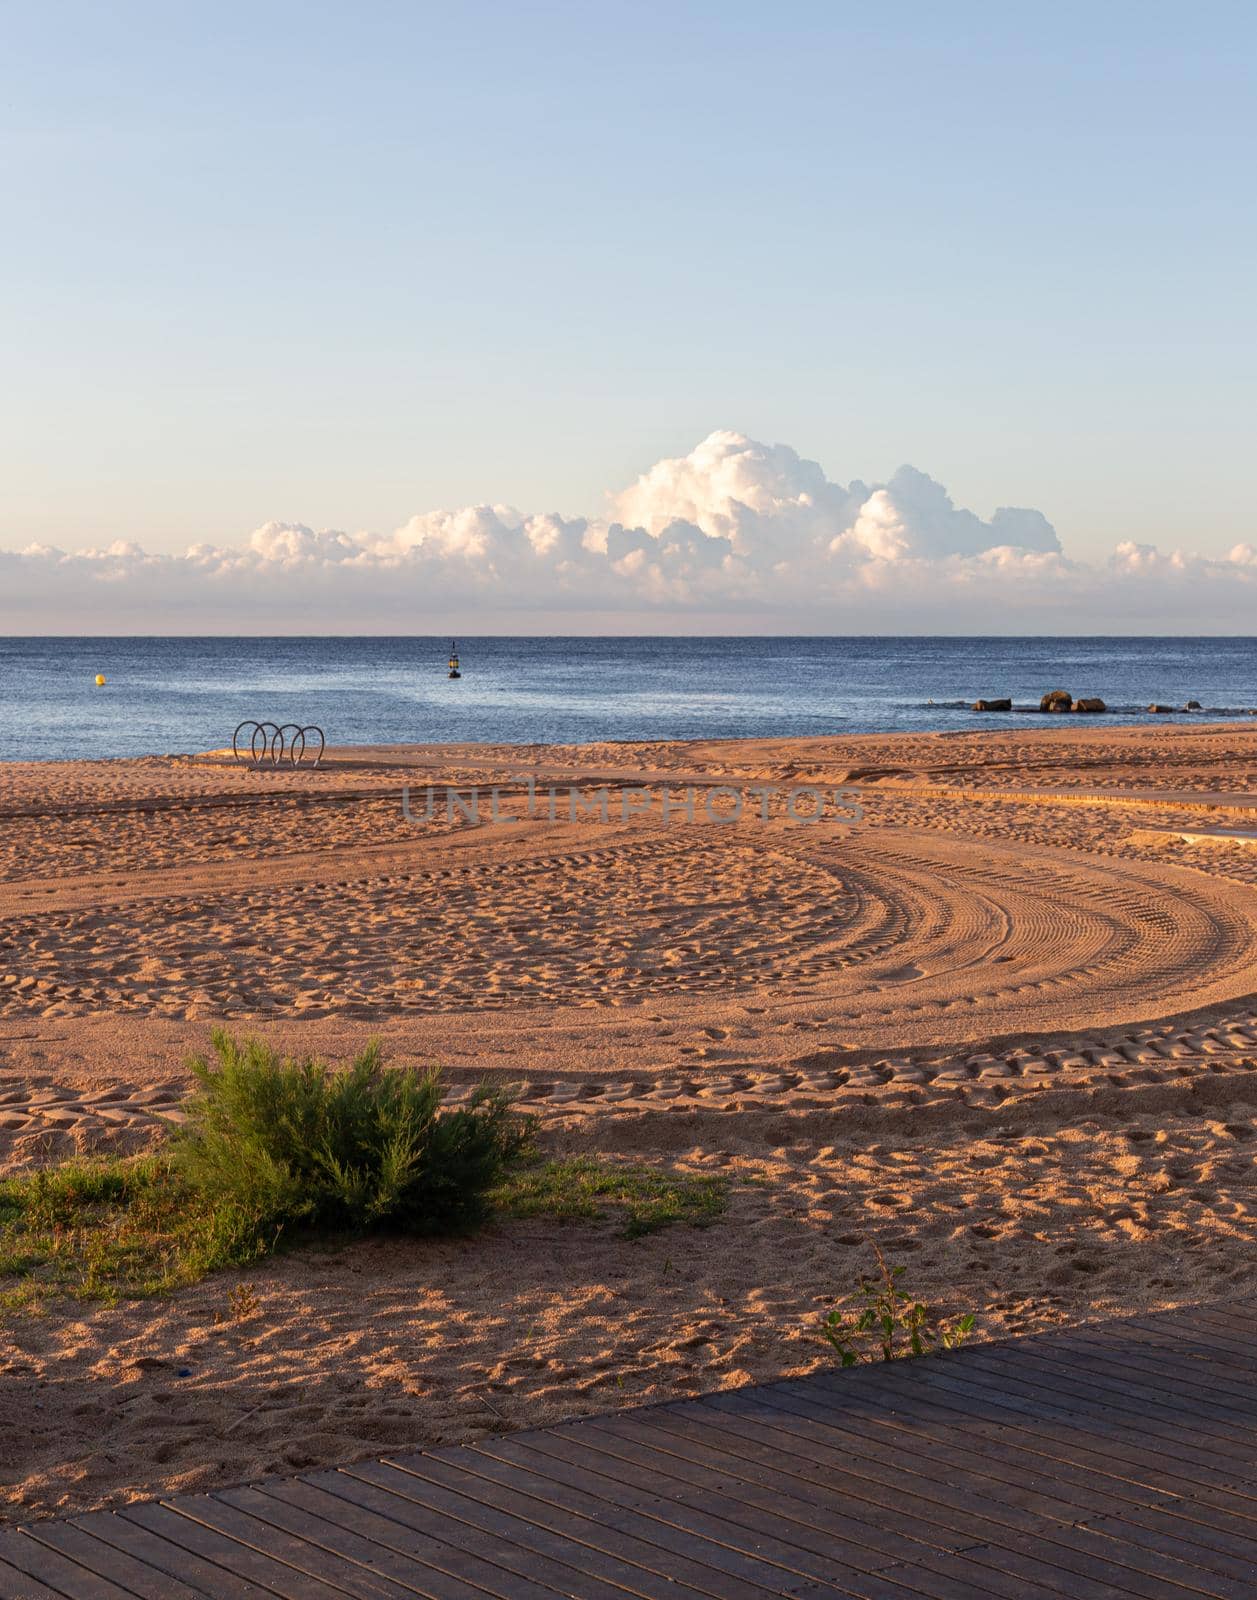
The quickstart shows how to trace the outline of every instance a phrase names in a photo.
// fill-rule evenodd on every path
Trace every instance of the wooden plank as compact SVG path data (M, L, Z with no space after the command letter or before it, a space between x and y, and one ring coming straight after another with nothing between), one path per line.
M1216 1302L1196 1307L1185 1308L1172 1315L1172 1326L1182 1329L1186 1325L1214 1325L1224 1330L1230 1329L1239 1340L1250 1334L1257 1320L1257 1302L1248 1301L1231 1305Z
M987 1368L967 1361L961 1366L930 1361L931 1373L916 1379L926 1389L941 1389L968 1398L994 1418L1007 1411L1017 1412L1036 1422L1059 1423L1074 1431L1085 1425L1094 1429L1093 1445L1102 1445L1116 1457L1134 1450L1153 1460L1168 1447L1174 1451L1181 1465L1188 1465L1210 1476L1205 1480L1228 1485L1243 1477L1234 1460L1224 1459L1191 1443L1190 1418L1184 1415L1177 1430L1146 1424L1140 1415L1076 1403L1065 1403L1042 1385L1031 1385L1006 1373L994 1376Z
M715 1428L691 1438L670 1434L656 1424L636 1423L630 1436L628 1413L605 1419L547 1431L547 1439L559 1435L602 1449L616 1458L634 1460L628 1449L631 1439L641 1446L635 1458L695 1485L702 1505L707 1503L709 1485L717 1481L733 1483L731 1494L755 1519L751 1526L775 1528L787 1537L786 1517L817 1532L860 1541L867 1553L848 1556L852 1563L883 1574L901 1562L905 1571L937 1570L933 1558L938 1552L958 1553L975 1545L987 1530L998 1535L1000 1526L979 1515L948 1524L945 1513L907 1491L878 1503L862 1501L839 1466L826 1461L820 1468L835 1481L832 1489L810 1482L807 1494L793 1492L801 1482L782 1469L787 1456L773 1451L770 1465L747 1472L757 1466L718 1450L712 1442ZM1028 1592L1024 1576L1013 1582L995 1564L964 1562L969 1593L1004 1595L1019 1600L1029 1592L1048 1593L1036 1585ZM932 1522L914 1514L923 1504L935 1514Z
M965 1366L966 1373L989 1373L999 1381L1074 1407L1074 1415L1118 1422L1172 1443L1185 1431L1200 1441L1200 1447L1241 1474L1251 1468L1251 1450L1233 1429L1224 1429L1193 1403L1158 1397L1158 1392L1096 1372L1083 1374L1074 1366L1019 1360L1014 1354L1000 1350L987 1353L975 1348Z
M15 1569L23 1576L18 1581L18 1592L38 1593L39 1587L67 1600L134 1600L134 1596L113 1579L108 1572L93 1572L73 1559L31 1538L24 1532L6 1532L0 1542L0 1557L11 1571Z
M164 1504L140 1503L119 1509L118 1517L159 1535L175 1548L201 1555L224 1569L224 1583L228 1575L249 1580L282 1600L344 1600L333 1586L290 1566L281 1559L268 1556L212 1531Z
M674 1480L665 1481L636 1469L622 1469L589 1451L571 1447L543 1432L526 1440L509 1437L479 1444L474 1453L588 1488L604 1499L613 1517L623 1509L642 1510L688 1536L768 1562L783 1574L843 1584L868 1566L852 1564L862 1552L842 1541L823 1542L796 1524L784 1524L775 1532L759 1527L759 1519L746 1519L746 1508L730 1498L718 1484L697 1498L683 1494Z
M1257 1535L1252 1532L1257 1520L1257 1501L1249 1501L1250 1512L1244 1516L1236 1516L1232 1509L1233 1497L1226 1493L1218 1494L1212 1491L1202 1490L1199 1495L1188 1501L1176 1503L1176 1511L1187 1520L1230 1530L1243 1537L1257 1539Z
M1076 1549L1088 1551L1099 1561L1109 1565L1095 1570L1105 1572L1111 1581L1121 1582L1121 1573L1113 1568L1130 1567L1151 1577L1166 1572L1182 1582L1187 1576L1181 1569L1190 1565L1195 1558L1195 1543L1158 1530L1122 1524L1130 1549L1116 1549L1119 1518L1114 1516L1114 1526L1102 1541L1092 1538L1081 1524L1044 1530L1041 1541L1042 1560L1073 1569L1072 1556L1061 1551ZM1224 1577L1219 1583L1209 1579L1202 1592L1211 1593L1228 1588ZM974 1528L979 1537L988 1538L981 1520L975 1517ZM1014 1543L1004 1533L991 1542L1002 1545ZM1000 1511L1001 1520L1014 1524L1006 1511ZM783 1406L792 1403L792 1396L781 1396ZM954 1470L957 1477L964 1476L963 1469L959 1464ZM1091 1515L1096 1515L1101 1508L1093 1508ZM993 1501L990 1515L996 1515ZM1200 1580L1195 1580L1193 1586L1200 1587Z
M1250 1340L1229 1323L1219 1323L1194 1310L1191 1314L1193 1326L1190 1334L1184 1333L1173 1339L1165 1337L1160 1327L1147 1319L1137 1319L1114 1328L1114 1336L1125 1334L1144 1337L1164 1349L1186 1349L1205 1360L1211 1360L1220 1365L1230 1363L1242 1367L1248 1366L1253 1360ZM1098 1335L1103 1334L1107 1325L1087 1325L1087 1332L1093 1328Z
M1076 1346L1064 1342L1053 1348L1051 1355L1056 1360L1087 1362L1092 1359L1121 1363L1123 1369L1139 1380L1164 1387L1177 1394L1199 1395L1203 1402L1221 1407L1225 1411L1252 1420L1257 1402L1257 1373L1245 1368L1218 1368L1158 1346L1144 1346L1136 1342L1112 1340L1106 1342L1092 1341ZM1046 1353L1036 1351L1036 1359L1042 1359Z
M917 1426L902 1432L882 1416L844 1412L825 1424L830 1434L821 1444L832 1460L844 1462L866 1487L852 1488L844 1477L844 1494L865 1493L878 1504L898 1505L905 1491L914 1503L923 1495L928 1503L948 1507L948 1477L955 1467L958 1444L954 1430ZM980 1495L1062 1522L1078 1521L1099 1495L1114 1493L1114 1481L1086 1469L1061 1472L1056 1466L1022 1448L991 1439L968 1455L980 1463L980 1472L966 1465ZM705 1429L722 1437L722 1447L767 1463L764 1470L771 1473L785 1457L789 1436L766 1419L714 1408ZM666 1411L652 1415L650 1424L670 1431L687 1429L689 1420ZM1155 1492L1130 1490L1140 1505L1155 1497Z
M1127 1568L1143 1575L1143 1585L1164 1575L1178 1582L1193 1576L1184 1557L1195 1548L1143 1529L1132 1529L1131 1549L1120 1548L1116 1533L1098 1537L1079 1525L1063 1525L1026 1517L1014 1508L1002 1508L998 1523L976 1509L967 1512L974 1540L980 1539L989 1547L983 1557L1003 1570L1003 1551L1011 1552L1023 1565L1034 1552L1034 1561L1016 1568L1073 1596L1080 1593L1082 1580L1100 1579L1116 1594L1128 1583ZM1219 1578L1211 1575L1203 1592L1233 1595L1224 1573ZM917 1559L915 1552L905 1551L909 1564ZM955 1474L962 1478L965 1469L957 1462ZM619 1419L611 1418L609 1432ZM539 1443L548 1444L549 1435Z
M1221 1558L1195 1544L1180 1539L1160 1527L1146 1528L1119 1517L1098 1517L1085 1526L1079 1525L1067 1532L1071 1551L1102 1565L1121 1583L1132 1584L1131 1573L1142 1575L1135 1586L1139 1592L1151 1591L1150 1580L1163 1581L1176 1588L1231 1600L1252 1600L1254 1571L1253 1562L1237 1563L1227 1558Z
M909 1428L874 1407L835 1412L827 1406L824 1395L801 1385L797 1391L773 1397L776 1403L751 1410L730 1405L714 1408L713 1426L744 1433L743 1422L752 1420L757 1428L774 1428L810 1437L835 1462L894 1488L892 1493L911 1483L909 1492L963 1512L973 1494L981 1506L994 1501L1042 1518L1067 1523L1077 1519L1105 1488L1098 1474L1085 1475L1083 1495L1062 1483L1053 1466L1009 1445L1001 1446L1003 1458L1015 1471L1001 1471L985 1453L958 1436L951 1418L935 1409L944 1419L929 1426L916 1417ZM973 1491L950 1491L963 1450L966 1476L974 1479Z
M1031 1528L1019 1528L1008 1520L995 1528L984 1550L984 1562L999 1568L1007 1554L1023 1573L1020 1592L1027 1592L1028 1578L1044 1589L1076 1597L1082 1594L1120 1595L1129 1591L1129 1570L1140 1572L1140 1584L1149 1594L1172 1595L1172 1587L1158 1580L1167 1575L1182 1582L1186 1564L1156 1549L1115 1550L1115 1542L1072 1527L1067 1547L1051 1537L1058 1529L1038 1518L1025 1518ZM731 1501L729 1513L745 1530L770 1537L775 1527L780 1544L792 1552L793 1563L804 1568L804 1554L825 1558L834 1536L802 1527L783 1503L776 1515L760 1515L742 1502ZM643 1461L625 1455L612 1467L589 1445L574 1445L571 1430L562 1430L569 1447L562 1456L588 1472L607 1474L631 1492ZM699 1510L712 1505L710 1490L697 1493L673 1485L676 1481L669 1469L668 1495L677 1506ZM555 1429L536 1436L528 1445L549 1454L557 1445L561 1430ZM843 1541L834 1548L843 1565L868 1559ZM905 1541L904 1570L914 1572L923 1552ZM1212 1587L1203 1592L1237 1598L1228 1581L1210 1576ZM618 1419L613 1416L606 1425L605 1437L613 1437ZM984 1570L971 1585L975 1593L988 1579ZM971 1530L968 1541L969 1550L978 1542Z
M592 1595L622 1596L626 1591L616 1587L594 1563L582 1563L578 1547L573 1554L557 1539L549 1550L541 1539L531 1548L498 1535L486 1534L471 1521L464 1521L447 1509L438 1514L359 1481L349 1470L320 1473L316 1478L266 1485L267 1493L332 1525L369 1536L373 1544L423 1564L432 1574L426 1580L442 1599L472 1588L479 1594L520 1596L524 1600L565 1592L585 1580Z
M0 1559L0 1600L68 1600L63 1592L52 1589L37 1578Z
M1103 1336L1090 1341L1088 1346L1107 1359L1129 1359L1161 1374L1189 1381L1195 1387L1212 1391L1220 1402L1251 1407L1257 1394L1257 1365L1230 1353L1208 1348L1195 1342L1174 1346L1144 1342L1141 1338L1125 1339ZM1055 1348L1043 1354L1064 1354Z
M1018 1595L1051 1593L1053 1600L1153 1600L1189 1600L1187 1592L1179 1588L1145 1587L1142 1580L1132 1583L1130 1574L1123 1574L1123 1582L1114 1584L1083 1560L1076 1562L1077 1570L1060 1570L1044 1562L1033 1546L1018 1540L1002 1546L976 1545L963 1554L944 1553L936 1559L940 1567L956 1570L959 1575L975 1570L975 1564L997 1560ZM905 1571L913 1582L919 1569L914 1565ZM1197 1593L1190 1600L1201 1600ZM1050 1588L1045 1587L1050 1578Z
M1140 1370L1137 1354L1107 1354L1093 1344L1076 1350L1040 1350L1025 1355L1005 1347L991 1353L1016 1364L1019 1369L1051 1375L1070 1376L1110 1393L1179 1409L1190 1407L1212 1435L1229 1440L1236 1429L1250 1432L1257 1402L1257 1393L1250 1395L1247 1407L1238 1391L1222 1399L1216 1398L1209 1389L1194 1382L1192 1374L1181 1365L1175 1379L1155 1368L1150 1374Z
M827 1439L819 1463L798 1456L799 1440L779 1431L772 1442L737 1434L716 1412L699 1422L656 1412L636 1418L615 1417L617 1435L624 1435L695 1463L708 1459L776 1496L781 1489L802 1502L843 1507L855 1518L885 1528L888 1514L897 1530L940 1548L958 1540L972 1543L973 1532L951 1532L956 1522L945 1500L931 1497L930 1465L951 1472L955 1461L921 1452L885 1452L878 1441L853 1429L835 1428L835 1449ZM1014 1487L1011 1502L1033 1516L1056 1522L1073 1522L1080 1508ZM997 1497L1007 1486L997 1478L985 1478L980 1492Z
M864 1412L847 1412L840 1415L856 1431L861 1430L870 1447L893 1436L893 1450L928 1457L931 1444L950 1466L961 1453L983 1459L989 1447L1021 1455L1023 1444L1049 1448L1049 1444L1002 1423L998 1436L979 1431L990 1424L976 1423L961 1410L942 1407L932 1399L919 1402L918 1413L906 1422L901 1414L879 1413L874 1406ZM838 1452L845 1448L846 1437L826 1405L824 1388L803 1381L786 1390L774 1391L770 1401L757 1395L754 1404L739 1403L736 1396L720 1396L715 1403L727 1420L739 1422L753 1418L758 1424L811 1434L820 1447ZM1157 1495L1157 1486L1151 1473L1146 1483L1128 1481L1128 1491L1137 1497ZM1017 1477L1010 1479L1009 1503L1016 1503L1014 1496L1025 1468L1023 1459L1013 1459ZM1056 1458L1046 1454L1036 1461L1050 1480L1057 1466ZM946 1480L933 1479L929 1484L928 1493L940 1495ZM904 1456L898 1453L891 1458L897 1471ZM1017 1412L1009 1412L1010 1423L1018 1420ZM921 1417L928 1407L930 1420Z
M1169 1353L1182 1353L1188 1358L1206 1360L1218 1365L1252 1371L1257 1364L1250 1340L1230 1324L1215 1322L1206 1310L1196 1309L1164 1321L1142 1318L1079 1325L1052 1335L1051 1341L1082 1339L1104 1342L1140 1343L1148 1349ZM1250 1336L1255 1319L1246 1325Z
M456 1492L479 1503L495 1517L523 1514L560 1535L636 1562L651 1593L665 1596L674 1577L719 1600L755 1600L798 1593L843 1594L837 1573L830 1574L834 1582L811 1589L792 1575L741 1552L691 1538L646 1509L610 1504L592 1491L594 1486L496 1460L470 1450L450 1449L353 1469L353 1476L430 1501L434 1487Z
M101 1512L74 1519L74 1524L114 1549L134 1558L169 1578L189 1584L213 1600L274 1600L272 1591L229 1571L219 1564L181 1547L114 1512Z
M1142 1325L1123 1323L1072 1328L1034 1345L1035 1350L1092 1347L1111 1350L1115 1346L1139 1352L1144 1358L1185 1364L1193 1371L1213 1374L1229 1383L1237 1382L1252 1386L1257 1379L1257 1360L1243 1344L1203 1324L1173 1338L1164 1337ZM1015 1341L1001 1341L1006 1347L1015 1348Z
M1094 1530L1103 1531L1103 1524L1111 1520L1171 1536L1199 1554L1189 1557L1207 1569L1213 1569L1216 1560L1218 1572L1240 1577L1257 1578L1257 1540L1248 1532L1239 1535L1220 1529L1208 1528L1179 1517L1176 1513L1159 1508L1124 1507L1119 1516L1092 1519L1087 1525Z
M1209 1544L1211 1529L1250 1548L1257 1535L1257 1505L1251 1506L1252 1518L1185 1500L1169 1487L1150 1485L1146 1487L1072 1465L1068 1461L1043 1458L1001 1439L986 1439L979 1452L970 1450L966 1459L966 1476L975 1476L970 1462L975 1456L981 1462L981 1491L997 1500L1047 1512L1053 1501L1034 1492L1042 1486L1048 1496L1069 1494L1070 1502L1061 1504L1060 1520L1084 1522L1096 1513L1097 1506L1107 1504L1128 1518L1132 1511L1155 1507L1183 1523L1184 1536ZM843 1478L845 1493L870 1494L870 1485L884 1484L881 1494L890 1506L898 1503L904 1483L912 1481L915 1489L923 1481L929 1486L931 1468L944 1475L954 1469L957 1439L945 1430L925 1426L918 1414L901 1447L885 1441L898 1435L898 1421L868 1410L863 1419L844 1410L839 1427L826 1423L839 1438L844 1456L850 1451L851 1469L860 1473L856 1487ZM751 1441L763 1436L764 1424L715 1407L711 1415L734 1442L729 1448L743 1450L740 1439L750 1432ZM671 1410L649 1412L651 1425L672 1428L685 1425ZM782 1460L783 1443L781 1435L766 1451L769 1460ZM986 1471L1002 1464L1007 1469L1001 1478L990 1478ZM925 1492L946 1499L946 1484Z
M994 1383L988 1374L950 1365L946 1371L933 1371L928 1377L905 1375L905 1407L921 1404L920 1396L947 1401L958 1413L957 1429L975 1441L1012 1436L1040 1441L1053 1452L1071 1460L1080 1460L1134 1482L1153 1485L1172 1481L1184 1494L1198 1488L1233 1491L1238 1474L1218 1469L1212 1462L1180 1439L1177 1450L1170 1454L1136 1428L1076 1416L1044 1403L1041 1394L1028 1401L1010 1383ZM809 1379L807 1383L824 1389L826 1379ZM780 1403L790 1404L788 1395Z
M318 1578L354 1600L405 1600L416 1592L372 1571L369 1567L346 1556L323 1541L316 1543L273 1520L269 1522L234 1503L209 1494L170 1501L170 1509L246 1548L283 1563L308 1576Z
M966 1353L965 1373L993 1373L999 1380L1027 1386L1084 1416L1114 1411L1147 1427L1169 1432L1181 1428L1185 1419L1197 1419L1192 1431L1210 1439L1209 1449L1232 1450L1232 1439L1225 1422L1210 1417L1195 1401L1181 1400L1161 1389L1128 1381L1101 1370L1097 1362L1056 1360L1044 1352L1019 1352L1007 1346L977 1346ZM1128 1402L1133 1398L1140 1403L1132 1407Z
M494 1592L466 1580L454 1570L464 1564L456 1548L449 1563L444 1559L447 1546L431 1538L422 1538L369 1513L357 1511L297 1480L270 1480L261 1484L213 1492L216 1499L248 1510L321 1548L328 1548L362 1561L385 1578L395 1578L423 1600L483 1600Z
M1056 1435L1063 1429L1081 1441L1080 1422L1097 1420L1095 1414L1078 1416L1054 1406L1039 1387L1029 1391L1029 1400L1021 1385L992 1378L986 1370L970 1363L937 1363L932 1360L926 1363L901 1363L878 1382L881 1393L894 1396L901 1409L913 1416L922 1405L941 1403L954 1409L967 1430L1013 1425L1025 1434ZM1188 1446L1178 1452L1185 1482L1190 1468L1193 1480L1218 1484L1233 1481L1234 1475L1219 1472L1214 1456L1193 1453ZM1132 1460L1142 1455L1157 1478L1167 1469L1165 1452L1136 1443L1129 1416L1118 1420L1128 1429L1122 1452ZM828 1392L845 1381L845 1375L817 1373L803 1383ZM1105 1441L1121 1438L1118 1428L1110 1421L1102 1421Z
M1066 1433L1037 1447L1046 1449L1071 1461L1085 1461L1118 1473L1125 1472L1151 1489L1155 1498L1157 1490L1163 1491L1168 1497L1186 1502L1207 1500L1223 1514L1240 1519L1250 1518L1257 1506L1228 1488L1222 1490L1182 1480L1171 1456L1162 1456L1159 1462L1140 1452L1137 1465L1132 1466L1130 1446L1110 1436L1093 1442L1107 1455L1094 1453L1086 1448L1088 1441L1086 1434L1075 1432L1072 1436ZM1193 1511L1189 1503L1179 1508L1184 1516L1207 1522L1213 1519L1214 1513L1204 1509ZM1197 1471L1195 1475L1199 1479L1205 1475ZM1120 1511L1120 1504L1112 1507Z
M952 1542L945 1528L905 1515L897 1531L889 1533L874 1518L860 1519L834 1509L815 1496L806 1499L794 1493L781 1477L770 1490L737 1469L739 1463L712 1450L669 1451L663 1442L615 1415L604 1428L592 1424L547 1430L530 1441L542 1450L579 1465L588 1460L594 1468L615 1481L659 1483L670 1500L680 1503L708 1505L714 1492L723 1496L744 1532L762 1532L788 1542L819 1537L827 1547L856 1570L873 1570L912 1557L915 1549L947 1548Z
M432 1453L370 1469L371 1482L436 1507L452 1494L466 1506L476 1506L486 1527L501 1526L504 1519L526 1515L529 1520L568 1540L578 1540L605 1554L614 1554L635 1566L634 1582L647 1593L666 1592L678 1577L703 1594L720 1595L725 1589L742 1600L760 1600L783 1592L773 1571L675 1537L672 1530L644 1515L608 1506L582 1486L573 1488L545 1474L540 1475L472 1457L470 1452L456 1451Z
M932 1600L981 1600L990 1595L1002 1600L1061 1600L1057 1591L1043 1589L1028 1578L1010 1580L981 1566L968 1556L941 1552L931 1557L928 1565L913 1561L891 1568L866 1581L872 1582L896 1579L909 1586L914 1600L926 1595ZM1095 1600L1094 1596L1079 1595L1078 1600ZM1124 1594L1119 1600L1130 1600Z
M1024 1402L1038 1418L1065 1422L1113 1448L1133 1442L1148 1451L1175 1451L1186 1466L1197 1466L1226 1477L1230 1483L1243 1483L1249 1475L1249 1457L1241 1437L1222 1438L1197 1421L1195 1412L1188 1403L1156 1402L1151 1395L1127 1394L1109 1387L1101 1377L1087 1378L1037 1368L1028 1371L996 1358L981 1358L964 1366L963 1381L971 1390L982 1387L1005 1403Z
M73 1522L49 1521L27 1529L29 1536L57 1551L91 1571L108 1574L140 1600L202 1600L206 1590L193 1588L170 1574L159 1572L146 1562L101 1542Z
M951 1481L930 1475L929 1464L916 1463L915 1475L910 1455L884 1462L871 1454L848 1456L845 1436L842 1448L833 1449L826 1438L818 1444L818 1449L830 1449L835 1466L831 1469L837 1488L850 1499L866 1498L881 1506L892 1527L899 1500L906 1498L915 1506L923 1495L935 1502L934 1515L951 1520L952 1526L996 1547L1012 1543L1010 1534L1034 1536L1037 1528L1043 1531L1040 1554L1046 1563L1069 1566L1069 1561L1056 1555L1056 1544L1072 1544L1069 1529L1096 1514L1096 1504L1066 1508L1065 1515L1045 1522L1027 1518L1016 1503L1019 1496L1002 1494L1000 1486L968 1470L966 1453L954 1449L949 1460L935 1462L938 1472L950 1474ZM798 1427L799 1444L810 1435L806 1421ZM816 1438L823 1431L812 1424L811 1437Z
M546 1431L523 1440L509 1437L477 1445L477 1454L488 1453L505 1462L525 1465L567 1481L593 1487L613 1508L649 1504L684 1537L705 1540L704 1548L713 1543L771 1562L784 1570L820 1579L831 1574L834 1582L849 1590L885 1575L894 1561L807 1528L784 1517L763 1516L731 1496L725 1483L713 1483L697 1493L657 1473L653 1489L649 1472L598 1457L592 1451L570 1446L564 1451L551 1433ZM982 1572L974 1567L967 1582L970 1596L990 1595L998 1590L984 1586ZM901 1557L905 1572L911 1566L915 1552L906 1542ZM1030 1600L1030 1593L1023 1584L1020 1592Z
M568 1494L548 1481L519 1479L505 1486L459 1462L442 1462L425 1456L403 1464L386 1462L353 1469L361 1485L411 1501L429 1515L450 1506L492 1537L525 1540L530 1536L520 1527L525 1521L548 1545L552 1558L572 1565L574 1547L584 1563L586 1547L601 1572L615 1571L615 1581L640 1593L654 1595L662 1588L670 1592L674 1584L702 1595L719 1594L723 1585L744 1600L760 1600L779 1591L748 1581L741 1564L705 1566L699 1549L686 1556L682 1546L670 1552L645 1535L654 1531L647 1522L630 1517L611 1528L599 1521L591 1498ZM608 1560L618 1565L608 1570Z

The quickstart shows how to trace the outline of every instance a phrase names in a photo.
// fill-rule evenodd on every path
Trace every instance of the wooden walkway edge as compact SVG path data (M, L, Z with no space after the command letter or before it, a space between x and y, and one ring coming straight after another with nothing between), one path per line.
M556 1600L831 1600L1133 1600L1252 1600L1257 1594L1257 1303L1244 1302L1109 1322L885 1366L837 1371L323 1471L13 1528L0 1535L0 1600Z

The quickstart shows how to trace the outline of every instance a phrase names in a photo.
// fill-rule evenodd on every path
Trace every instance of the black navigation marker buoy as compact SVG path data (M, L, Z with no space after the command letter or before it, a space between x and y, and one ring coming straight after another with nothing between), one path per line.
M448 678L453 679L457 679L461 677L461 673L459 669L459 658L457 653L456 644L452 640L450 650Z

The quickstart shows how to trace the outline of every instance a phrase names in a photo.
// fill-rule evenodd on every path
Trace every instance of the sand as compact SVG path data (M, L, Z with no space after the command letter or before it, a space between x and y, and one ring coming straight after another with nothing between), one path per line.
M624 1240L613 1223L499 1222L470 1242L378 1243L292 1254L157 1300L11 1314L0 1329L0 1479L11 1521L344 1460L814 1369L828 1360L815 1324L881 1246L944 1311L976 1310L981 1337L1253 1291L1257 968L1257 727L1232 724L1130 728L1022 718L969 735L557 747L332 750L320 771L245 771L218 756L0 767L0 1161L16 1171L78 1152L140 1149L161 1138L189 1086L185 1062L218 1023L340 1059L377 1034L394 1062L441 1061L458 1095L484 1076L516 1083L548 1149L669 1163L728 1177L731 1205L716 1226ZM858 787L863 820L794 824L779 797L737 822L658 820L659 788L707 787L759 783ZM444 785L500 785L504 821L479 825L445 815ZM566 784L612 783L611 820L567 816ZM558 788L557 820L527 816L521 773ZM642 784L656 797L650 817L616 821L620 788ZM428 780L439 785L433 822L406 821L401 786L421 813ZM227 1315L227 1292L244 1281L258 1300L243 1320Z

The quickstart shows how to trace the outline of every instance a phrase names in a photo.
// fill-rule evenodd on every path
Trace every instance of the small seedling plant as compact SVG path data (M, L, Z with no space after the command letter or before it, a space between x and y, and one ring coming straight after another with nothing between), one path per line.
M879 1273L860 1280L858 1292L847 1296L822 1318L821 1334L836 1351L844 1369L865 1361L886 1361L956 1348L968 1338L976 1322L972 1312L946 1322L939 1321L929 1307L906 1292L899 1283L905 1267L889 1265L879 1247L874 1246Z
M221 1310L215 1313L215 1323L220 1325L230 1322L243 1322L257 1314L261 1308L261 1301L255 1289L250 1285L241 1283L228 1290L226 1298L226 1311Z

